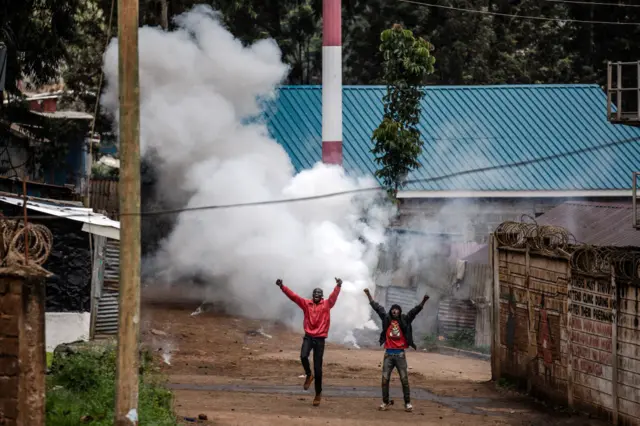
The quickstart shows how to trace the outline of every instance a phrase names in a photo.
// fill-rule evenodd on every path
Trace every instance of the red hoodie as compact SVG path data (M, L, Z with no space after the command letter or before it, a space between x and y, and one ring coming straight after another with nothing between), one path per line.
M341 286L336 286L328 299L322 299L318 304L314 303L312 299L306 299L301 297L283 284L281 288L285 295L295 303L303 310L304 316L304 329L306 334L312 337L327 337L330 325L330 311L336 303L340 290Z

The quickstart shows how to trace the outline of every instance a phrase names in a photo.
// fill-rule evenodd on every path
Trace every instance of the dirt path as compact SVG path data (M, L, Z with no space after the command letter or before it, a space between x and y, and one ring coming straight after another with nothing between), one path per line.
M196 417L202 413L210 420L200 424L231 425L276 425L283 426L308 424L357 425L380 425L399 420L421 425L459 425L463 424L486 425L524 425L597 424L583 418L560 417L554 413L546 414L526 399L502 395L490 381L490 364L485 361L413 351L408 354L414 413L402 412L402 398L397 374L391 381L392 395L397 404L390 412L379 413L376 408L380 401L380 373L382 354L380 349L354 349L328 344L325 351L324 399L319 408L311 407L312 393L303 391L299 354L300 336L279 325L209 313L191 317L195 306L177 308L145 305L143 309L143 335L146 343L168 362L163 369L174 392L176 413L182 417Z

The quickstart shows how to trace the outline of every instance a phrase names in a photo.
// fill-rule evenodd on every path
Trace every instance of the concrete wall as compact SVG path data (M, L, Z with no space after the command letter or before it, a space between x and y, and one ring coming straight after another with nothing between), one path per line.
M570 255L535 252L532 248L495 247L494 242L494 310L492 364L494 378L507 377L525 383L530 391L547 398L567 404L572 408L590 411L607 418L615 424L640 425L640 331L638 301L638 278L637 264L624 266L625 259L640 259L640 251L620 248L618 252L602 251L608 256L619 256L605 262L593 263L594 270L585 270L582 265L591 263L583 250L591 249L572 248ZM618 268L635 266L634 277L622 276L623 270ZM614 270L597 270L601 265L616 265ZM571 262L580 256L581 262Z
M46 346L46 352L52 352L59 345L65 343L71 343L80 340L84 341L89 339L91 314L87 312L68 313L70 312L47 312L45 315L46 326L45 330Z

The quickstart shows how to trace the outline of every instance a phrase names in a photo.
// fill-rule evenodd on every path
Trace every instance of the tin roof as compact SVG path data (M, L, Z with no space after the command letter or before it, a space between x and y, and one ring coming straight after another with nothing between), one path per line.
M580 151L563 157L496 170L482 171L435 181L412 183L404 190L423 191L574 191L631 189L631 172L636 171L634 160L640 157L640 128L610 124L606 118L606 94L596 85L504 85L500 86L426 86L420 126L425 145L420 160L422 167L410 174L409 179L425 179L473 169L501 166ZM279 89L277 100L267 103L265 115L270 133L287 151L297 172L308 168L321 159L321 86L284 86ZM380 122L383 113L382 98L386 89L381 86L344 86L343 91L343 113L344 165L348 172L372 174L377 169L371 152L371 134Z
M544 214L535 219L539 225L551 225L563 227L573 235L578 243L601 246L625 247L630 246L640 247L640 231L632 228L633 212L631 203L588 201L567 201L553 208ZM485 245L479 250L463 259L469 263L476 264L488 264L489 255L488 246Z
M625 203L582 201L569 201L555 207L536 219L538 224L542 224L560 226L568 230L576 239L580 243L602 246L640 246L640 230L636 230L632 227L633 213L631 202Z
M65 203L59 203L44 201L40 201L36 202L27 200L27 209L53 216L83 223L83 230L90 233L100 235L119 240L120 222L112 220L102 214L96 213L90 208L72 206ZM0 202L20 207L23 206L24 200L18 197L4 196L0 196Z

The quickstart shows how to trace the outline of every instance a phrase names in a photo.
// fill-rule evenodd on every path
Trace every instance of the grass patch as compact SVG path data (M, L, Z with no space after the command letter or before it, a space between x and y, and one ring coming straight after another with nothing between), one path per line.
M438 349L438 337L435 335L427 335L424 339L423 341L424 349L428 351L429 352L436 352Z
M513 381L507 378L503 377L496 382L496 385L500 388L507 390L513 390L517 389L517 384Z
M88 349L64 356L56 356L52 364L52 371L47 380L46 409L46 426L75 426L86 424L97 426L113 426L114 416L116 362L115 348L111 346L99 351ZM153 372L151 360L148 355L143 357L141 364L141 376L139 392L139 404L138 411L141 425L172 426L178 425L172 410L172 394L164 387L157 374Z
M475 346L475 329L465 329L457 331L452 335L442 340L441 341L437 335L427 335L423 341L424 347L427 351L433 352L437 351L439 345L469 351L477 352L485 354L490 354L491 350L490 346L480 347Z

